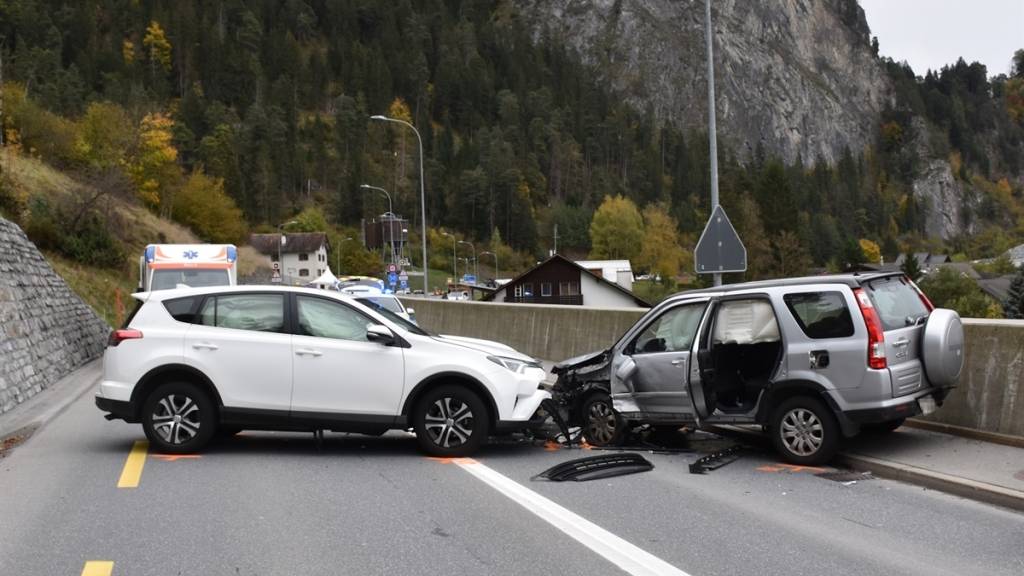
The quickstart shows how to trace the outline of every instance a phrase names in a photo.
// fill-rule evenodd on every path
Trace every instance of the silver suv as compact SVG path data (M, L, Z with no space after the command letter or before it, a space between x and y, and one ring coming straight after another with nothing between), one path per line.
M564 361L552 368L558 376L554 396L594 445L618 444L630 428L643 424L675 430L684 425L761 424L770 434L774 447L786 460L799 464L818 464L832 459L843 437L852 437L864 429L892 431L911 415L934 412L957 382L963 365L963 331L959 316L952 310L936 309L912 281L899 273L824 276L745 283L679 293L649 311L609 349Z

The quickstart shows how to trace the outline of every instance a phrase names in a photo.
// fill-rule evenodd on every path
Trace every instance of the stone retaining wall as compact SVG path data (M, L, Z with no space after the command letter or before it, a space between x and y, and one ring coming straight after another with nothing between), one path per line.
M80 366L102 354L109 331L107 324L70 289L16 224L0 217L0 414L7 412Z

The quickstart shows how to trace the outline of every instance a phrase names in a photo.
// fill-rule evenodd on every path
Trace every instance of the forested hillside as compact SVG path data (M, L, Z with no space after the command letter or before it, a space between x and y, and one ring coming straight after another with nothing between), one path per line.
M540 29L511 1L430 0L246 1L17 0L0 3L6 146L54 165L103 193L132 198L158 215L189 225L202 239L241 241L247 229L270 228L301 213L308 226L329 225L338 245L364 219L387 209L381 198L361 193L359 183L383 186L393 193L395 210L419 224L417 143L412 131L368 119L376 113L407 119L423 134L429 224L502 249L512 267L524 266L549 250L557 223L560 248L581 254L631 256L640 268L672 277L690 267L687 257L708 213L708 172L706 135L681 128L613 88L593 63ZM749 278L802 272L813 266L838 266L912 249L943 248L972 257L992 256L1024 238L1024 51L1008 77L962 61L920 78L903 65L875 58L888 86L885 111L868 122L873 141L862 149L838 151L833 163L802 157L785 163L782 152L762 147L747 155L728 148L737 135L720 134L721 199L751 252ZM42 209L29 190L7 188L0 195L0 208L29 227ZM75 238L104 226L89 213L91 199L45 209L81 214L56 235ZM431 265L448 268L451 241L431 242ZM866 25L842 12L838 20L866 41ZM355 254L345 265L373 268L372 254ZM603 213L617 224L604 226L594 211L610 198ZM825 8L846 11L850 2L836 1ZM936 181L953 194L936 197ZM954 225L932 226L935 216Z

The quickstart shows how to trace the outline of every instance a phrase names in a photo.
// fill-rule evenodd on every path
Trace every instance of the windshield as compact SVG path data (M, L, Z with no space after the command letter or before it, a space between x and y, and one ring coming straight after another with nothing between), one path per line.
M230 277L227 270L223 269L163 269L155 270L152 276L150 290L174 289L179 283L192 287L206 287L230 285Z
M392 322L400 326L404 329L412 333L423 336L435 336L437 335L425 330L414 323L385 307L384 305L376 303L373 298L358 298L357 301L385 317Z
M366 296L357 298L362 303L372 307L377 306L398 314L401 314L405 312L404 308L400 301L395 297L391 296Z

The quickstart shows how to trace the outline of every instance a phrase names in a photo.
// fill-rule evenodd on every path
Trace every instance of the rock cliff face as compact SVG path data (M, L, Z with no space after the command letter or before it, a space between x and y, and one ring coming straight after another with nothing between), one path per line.
M109 328L66 284L50 266L17 225L0 217L0 414L6 412L88 361L102 354Z
M856 153L872 140L879 123L879 115L890 94L889 82L873 54L863 11L854 0L716 0L712 1L718 130L719 138L748 159L759 147L792 163L800 155L807 164L820 159L833 163L847 146ZM592 64L605 81L641 110L652 109L658 118L686 129L705 130L707 125L707 82L703 0L531 0L519 6L537 34L574 48L585 62Z

